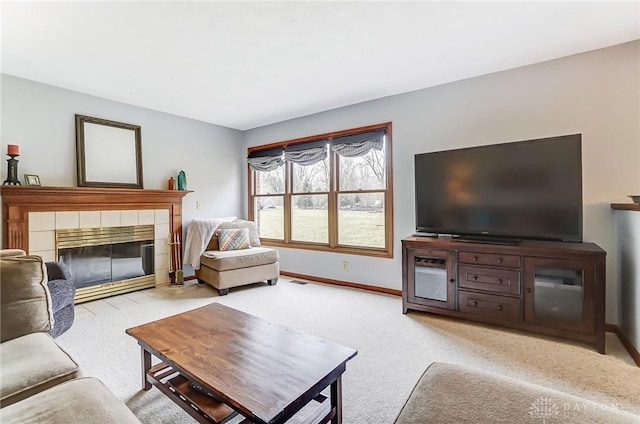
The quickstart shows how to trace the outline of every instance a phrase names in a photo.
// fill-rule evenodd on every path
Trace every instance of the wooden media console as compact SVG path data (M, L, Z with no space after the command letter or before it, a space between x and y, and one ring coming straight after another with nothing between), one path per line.
M514 245L506 245L458 241L450 238L424 237L413 236L402 240L403 267L403 314L410 310L423 311L577 340L595 345L600 354L605 352L605 267L606 252L594 243L571 243L540 241L522 241Z

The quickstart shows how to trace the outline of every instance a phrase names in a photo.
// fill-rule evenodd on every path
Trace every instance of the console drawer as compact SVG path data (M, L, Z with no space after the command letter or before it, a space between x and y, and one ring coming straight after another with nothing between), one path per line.
M519 298L515 298L503 296L477 293L458 290L459 311L463 312L487 317L488 316L504 319L513 322L521 322L521 302Z
M521 276L519 271L501 269L465 266L458 267L458 268L458 283L459 287L509 294L519 295L521 292Z
M520 268L521 264L521 260L520 256L514 255L508 255L492 254L473 252L458 252L458 262L463 263L478 264L514 268Z

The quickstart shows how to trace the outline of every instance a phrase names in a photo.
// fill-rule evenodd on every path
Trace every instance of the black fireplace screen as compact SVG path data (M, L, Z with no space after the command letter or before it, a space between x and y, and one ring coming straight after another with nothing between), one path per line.
M154 246L153 241L136 241L131 242L108 244L93 246L74 247L58 249L58 258L67 265L77 288L82 288L154 274Z

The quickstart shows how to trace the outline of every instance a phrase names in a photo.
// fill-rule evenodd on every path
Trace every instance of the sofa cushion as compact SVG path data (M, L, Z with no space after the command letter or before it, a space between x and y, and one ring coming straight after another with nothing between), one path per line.
M226 229L230 229L247 228L249 231L249 235L250 245L253 247L257 247L261 246L259 234L256 226L253 221L241 220L234 220L221 223L217 228L216 233L220 230ZM217 235L214 235L209 242L207 246L206 250L219 250L218 238Z
M226 251L218 251L214 250L204 252L201 258L201 265L221 271L250 267L274 263L278 261L278 251L274 249L265 247L253 247L249 249Z
M124 424L140 422L124 403L117 398L98 380L94 378L81 378L73 380L64 383L0 410L0 421L5 424L43 423L47 424L92 423L113 423Z
M0 257L9 257L22 256L26 255L26 252L20 249L4 249L0 250Z
M246 228L239 229L226 229L218 230L218 236L219 250L222 251L236 250L247 249L251 247L249 240L249 230Z
M53 312L51 299L47 286L47 272L43 260L38 256L13 256L1 255L0 260L0 341L6 341L27 334L35 332L46 332L52 329L53 323Z
M0 406L4 407L40 392L51 387L78 376L78 366L69 355L58 346L47 333L33 333L4 342L0 344Z
M617 410L613 406L599 405L584 399L561 392L510 378L453 364L435 362L429 366L414 388L411 394L396 420L394 424L453 423L522 423L539 424L544 422L570 424L599 423L640 423L640 417Z

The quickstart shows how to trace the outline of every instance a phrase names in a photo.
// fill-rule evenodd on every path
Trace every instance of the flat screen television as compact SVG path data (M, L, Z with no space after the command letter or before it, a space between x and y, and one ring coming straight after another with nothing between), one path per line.
M521 239L531 239L582 242L582 179L581 134L570 135L419 154L415 155L416 232L420 235L448 235L465 240L516 242Z

